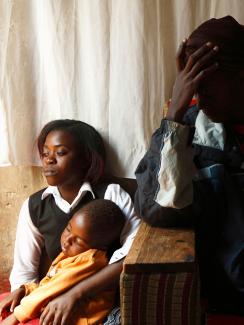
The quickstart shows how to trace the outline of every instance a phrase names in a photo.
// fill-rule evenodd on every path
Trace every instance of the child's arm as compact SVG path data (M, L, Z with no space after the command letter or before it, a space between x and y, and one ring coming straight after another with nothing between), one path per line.
M74 285L78 282L89 277L104 267L107 263L106 253L103 251L92 250L92 249L76 257L74 261L62 266L55 275L51 278L47 276L41 281L39 287L37 288L28 295L21 300L21 304L15 308L14 313L17 319L22 322L38 317L43 307L53 298L61 294L68 289ZM64 261L60 261L61 264Z
M55 298L46 306L40 318L40 325L46 325L50 322L61 324L68 324L68 321L77 310L81 301L87 298L93 297L97 294L103 291L118 288L119 280L123 265L123 260L119 260L121 261L105 266L103 269L80 282L69 290Z
M1 322L1 325L15 325L19 323L18 321L14 315L15 314L12 314L9 316Z
M15 290L11 293L4 299L1 301L0 306L0 317L2 317L4 316L4 312L9 308L10 312L13 312L14 308L18 305L19 305L20 301L25 294L25 288L23 287L21 287Z

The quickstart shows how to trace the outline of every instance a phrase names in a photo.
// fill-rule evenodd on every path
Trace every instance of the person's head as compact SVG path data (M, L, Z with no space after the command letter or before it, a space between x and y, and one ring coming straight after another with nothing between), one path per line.
M121 232L125 222L125 218L123 213L119 207L113 202L109 200L99 199L91 201L76 212L61 235L61 246L63 253L67 256L74 256L92 248L96 249L107 250L110 245L116 240L119 239Z
M69 185L78 180L81 182L87 181L94 185L97 183L104 173L105 157L105 150L103 141L99 133L91 126L81 121L66 119L62 119L52 121L46 124L41 131L38 137L37 142L38 149L41 159L45 176L49 185L54 185L58 186L68 182Z
M214 45L218 46L219 50L214 57L215 62L218 62L218 69L201 82L197 92L197 96L199 101L199 108L203 110L213 121L218 122L232 121L244 119L243 95L244 91L244 26L240 25L232 16L228 16L218 19L213 18L205 22L193 31L187 41L185 52L185 62L192 53L206 43L210 42Z

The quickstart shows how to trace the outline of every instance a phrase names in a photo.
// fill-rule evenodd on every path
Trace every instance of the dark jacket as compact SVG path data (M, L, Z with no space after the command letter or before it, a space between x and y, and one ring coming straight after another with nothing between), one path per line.
M196 245L199 261L202 290L202 295L208 299L212 308L227 312L244 313L244 165L243 167L244 157L240 150L237 137L231 128L218 123L211 122L202 112L198 113L197 107L193 105L185 117L185 126L163 119L159 129L153 134L150 147L138 166L136 172L138 187L135 197L135 208L144 220L152 225L159 226L174 227L188 225L194 225L196 232Z

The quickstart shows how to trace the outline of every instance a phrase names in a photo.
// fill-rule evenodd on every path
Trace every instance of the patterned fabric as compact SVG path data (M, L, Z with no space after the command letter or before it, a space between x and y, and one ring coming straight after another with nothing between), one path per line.
M191 273L149 274L128 274L122 273L121 280L121 314L123 321L123 325L195 325L200 324L200 311L197 307L199 304L199 291L198 282L195 275Z

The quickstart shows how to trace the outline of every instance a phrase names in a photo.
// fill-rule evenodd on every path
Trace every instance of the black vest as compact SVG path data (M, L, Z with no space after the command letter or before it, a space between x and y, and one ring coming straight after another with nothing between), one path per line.
M70 213L66 213L61 210L56 204L53 195L49 195L43 200L41 200L42 193L46 190L42 189L29 197L29 210L31 219L35 227L37 227L40 232L44 238L44 244L46 252L50 260L52 260L61 252L60 239L62 233L64 229L75 212L85 204L93 199L91 192L87 192L78 204ZM96 198L104 198L104 195L107 188L108 184L102 184L94 188L94 193Z

